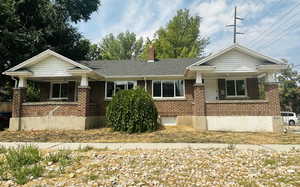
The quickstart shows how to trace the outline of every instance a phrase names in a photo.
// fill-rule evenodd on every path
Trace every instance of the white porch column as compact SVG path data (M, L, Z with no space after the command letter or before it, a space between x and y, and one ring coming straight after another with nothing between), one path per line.
M19 77L19 81L18 86L19 88L23 88L27 87L27 78L25 77Z
M268 72L266 76L266 80L264 80L268 83L272 83L276 82L275 78L275 74L272 72Z
M86 74L85 74L81 76L81 82L80 86L84 86L87 87L88 85L88 78Z
M196 84L202 84L202 76L201 72L198 72L197 70L196 75Z

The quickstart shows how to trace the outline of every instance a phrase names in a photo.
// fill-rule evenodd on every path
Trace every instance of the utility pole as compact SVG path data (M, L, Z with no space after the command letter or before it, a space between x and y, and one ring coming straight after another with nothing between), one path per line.
M228 27L234 27L233 38L233 43L236 43L236 35L239 34L243 34L245 33L237 32L237 20L243 20L243 18L237 17L237 6L235 6L234 17L234 24L232 25L225 25Z

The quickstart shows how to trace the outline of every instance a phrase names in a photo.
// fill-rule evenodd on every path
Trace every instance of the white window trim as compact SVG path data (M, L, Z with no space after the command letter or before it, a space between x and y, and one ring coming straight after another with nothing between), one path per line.
M117 84L115 83L121 83L119 84L126 83L126 89L124 90L128 90L128 82L132 82L134 85L134 89L137 85L137 81L105 81L105 100L110 100L113 98L111 97L107 97L107 82L113 82L114 84L113 95L115 95L116 87Z
M245 78L228 78L230 79L225 79L225 83L226 97L229 98L235 98L248 97L247 90L247 82ZM235 90L235 94L237 94L237 93L236 89L237 91L236 85L237 87L236 82L238 80L243 80L245 85L245 95L232 95L228 96L227 93L227 81L230 80L234 80Z
M176 80L152 80L152 98L153 98L157 100L172 100L181 99L185 99L185 81L184 79L180 79L178 80L183 80L183 96L176 96L175 81L178 81ZM174 97L163 97L163 82L167 82L165 81L173 81L174 85ZM160 81L161 83L161 96L159 97L155 96L157 97L154 97L154 91L153 86L155 81Z
M67 97L53 97L53 84L68 84L68 82L62 81L58 81L54 82L51 82L50 89L50 95L49 93L50 98L48 99L53 100L64 100L69 98ZM61 91L61 85L60 87L60 93ZM75 86L76 88L76 85ZM75 92L76 94L76 91Z

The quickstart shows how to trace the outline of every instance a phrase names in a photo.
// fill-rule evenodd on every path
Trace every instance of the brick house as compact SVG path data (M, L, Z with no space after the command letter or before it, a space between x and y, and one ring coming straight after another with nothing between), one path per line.
M162 125L190 125L200 130L249 131L267 131L271 132L278 131L281 124L278 88L274 75L287 66L279 60L263 55L240 45L235 44L227 48L204 58L186 59L155 59L154 49L149 49L149 61L129 60L118 60L84 61L76 62L50 50L45 51L8 70L3 74L16 78L18 82L13 94L13 111L10 126L10 130L55 129L85 129L92 128L102 125L105 120L105 109L112 97L118 90L131 89L138 86L146 89L152 96L156 104ZM40 96L37 101L26 100L26 89L28 81L32 81L39 86Z

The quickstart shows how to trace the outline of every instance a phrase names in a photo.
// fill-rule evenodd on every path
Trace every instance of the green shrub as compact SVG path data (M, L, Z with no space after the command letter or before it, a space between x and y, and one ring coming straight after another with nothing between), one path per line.
M116 131L121 131L131 133L150 131L158 130L157 116L158 117L157 111L155 105L151 96L143 89L138 88L136 89L119 91L112 99L107 108L106 117L108 125L112 127Z
M56 163L61 161L62 160L71 160L70 153L71 152L67 151L60 150L60 151L53 153L51 153L47 156L46 156L45 160L51 162Z
M42 158L39 151L36 147L28 146L23 146L25 147L20 147L17 149L8 149L8 151L6 155L6 160L9 167L10 168L12 169L30 165L34 164L40 161L41 161Z
M30 167L22 167L11 171L12 176L14 176L16 184L23 184L27 183L30 179L31 177L33 178L37 178L41 176L44 170L45 169L41 166L37 164L34 165Z
M31 178L36 178L41 176L44 170L44 169L39 163L42 159L40 152L36 147L30 146L24 146L16 149L12 148L7 150L5 154L5 163L2 163L2 167L3 165L14 179L17 184L24 184L28 182Z
M60 173L64 173L65 167L71 164L72 162L72 157L70 156L71 152L69 151L61 150L58 152L54 153L50 153L45 159L45 160L51 162L60 164L59 165L59 171Z

